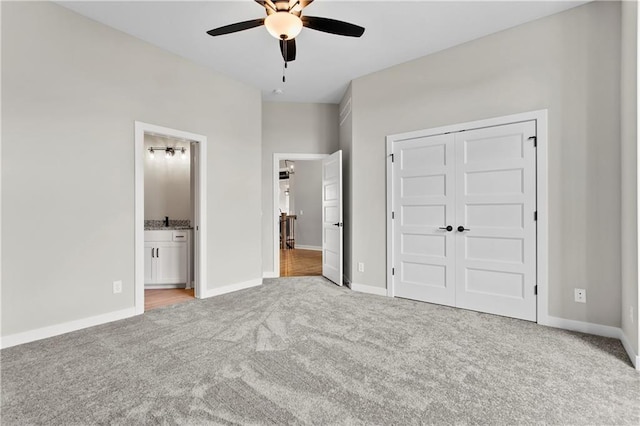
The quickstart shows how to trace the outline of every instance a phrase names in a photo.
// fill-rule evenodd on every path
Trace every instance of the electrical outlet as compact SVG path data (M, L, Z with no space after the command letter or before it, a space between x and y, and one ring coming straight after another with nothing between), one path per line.
M575 302L582 303L586 303L586 289L582 289L576 288L574 290L574 296Z
M302 211L301 209L299 214L302 216L303 214L303 209Z
M113 282L113 293L116 294L122 293L122 281L120 280Z
M363 262L359 262L358 265L358 272L359 272L363 273L364 271L364 264Z

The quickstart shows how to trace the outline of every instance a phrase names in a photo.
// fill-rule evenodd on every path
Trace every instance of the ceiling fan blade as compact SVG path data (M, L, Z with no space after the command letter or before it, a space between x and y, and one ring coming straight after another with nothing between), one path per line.
M301 18L304 26L315 30L343 36L356 37L360 37L365 32L365 28L342 21L327 18L308 16L302 16Z
M264 18L260 18L258 19L250 20L236 23L224 26L207 31L207 35L208 34L212 36L217 36L236 32L245 30L264 25Z
M296 60L296 44L295 39L291 39L287 40L281 40L279 41L281 53L283 58L285 62L290 62ZM284 46L286 42L286 47Z
M313 2L313 0L290 0L290 3L289 10L299 12Z
M263 6L263 7L271 9L273 12L277 12L276 7L272 0L253 0L257 3Z

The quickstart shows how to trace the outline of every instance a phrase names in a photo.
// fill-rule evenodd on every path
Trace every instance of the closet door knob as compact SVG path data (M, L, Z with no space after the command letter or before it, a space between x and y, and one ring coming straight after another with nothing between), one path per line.
M450 225L449 225L445 227L439 227L439 229L448 231L449 232L453 230L453 227Z
M465 226L460 225L459 227L458 225L457 231L460 232L468 231L471 229L465 228L463 227Z

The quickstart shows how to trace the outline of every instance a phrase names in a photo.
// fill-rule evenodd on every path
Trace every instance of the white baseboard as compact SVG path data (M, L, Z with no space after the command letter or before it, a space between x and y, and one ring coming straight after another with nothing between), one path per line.
M620 340L632 363L636 370L640 371L640 358L631 345L628 339L621 328L580 321L566 319L550 316L545 319L545 323L539 322L540 325L542 325L590 334L606 337L615 338Z
M187 285L183 284L156 284L152 285L145 285L144 288L145 290L160 289L185 289Z
M295 249L300 249L318 251L322 251L322 247L316 246L300 245L296 244Z
M640 356L635 351L624 332L620 328L620 339L630 359L636 370L640 371Z
M277 278L279 277L279 273L274 272L270 271L271 272L263 272L263 278Z
M64 334L86 328L135 316L135 308L131 307L126 309L86 318L36 329L20 333L5 336L1 338L0 347L4 349L10 347L26 343Z
M359 292L377 295L382 296L387 296L387 289L383 288L366 285L354 283L351 283L350 286L351 290Z
M221 295L253 287L262 285L262 278L252 280L238 283L212 289L208 289L203 292L205 294L200 298L207 298Z
M550 316L549 315L544 323L539 321L538 323L542 325L574 331L606 337L616 338L620 338L620 328L611 326L607 326L598 324L579 321Z

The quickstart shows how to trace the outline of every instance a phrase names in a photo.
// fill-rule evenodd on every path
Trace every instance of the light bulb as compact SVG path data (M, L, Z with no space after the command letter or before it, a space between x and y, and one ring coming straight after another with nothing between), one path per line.
M266 18L264 22L265 26L270 34L278 40L289 40L295 38L300 32L303 26L301 19L297 16L285 11L282 11L273 13Z

